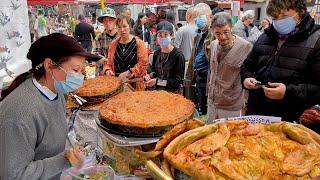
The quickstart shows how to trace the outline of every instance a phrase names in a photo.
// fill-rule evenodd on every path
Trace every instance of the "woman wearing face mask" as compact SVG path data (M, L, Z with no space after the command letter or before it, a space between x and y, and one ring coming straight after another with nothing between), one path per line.
M243 84L245 88L249 89L249 95L247 111L248 114L255 114L281 117L286 121L294 121L299 122L299 118L304 110L318 104L320 100L320 28L306 10L306 5L304 0L270 0L267 9L267 13L273 18L271 27L266 29L255 44L251 53L245 61L241 68L241 75Z
M118 27L119 37L112 42L109 49L108 53L108 57L104 64L104 68L103 72L107 75L115 75L119 77L122 81L126 81L128 79L137 78L141 78L141 80L132 85L138 90L144 90L143 81L143 77L146 73L148 57L148 52L146 47L143 41L139 38L130 34L131 27L130 26L130 19L125 16L121 15L117 18L116 23Z
M177 93L179 92L180 85L182 84L182 80L184 76L185 66L185 59L181 51L174 47L171 42L173 32L173 28L172 24L166 21L163 21L157 25L157 43L160 45L161 49L155 52L153 57L153 61L151 69L151 73L145 77L146 82L146 86L150 88L153 87L157 90L164 90Z
M7 90L2 92L3 97L0 107L0 148L1 146L0 160L2 164L0 170L0 177L7 179L59 179L62 171L70 167L70 165L77 166L82 164L83 158L83 154L77 148L65 151L65 145L67 137L67 126L64 95L82 86L84 77L81 73L85 65L85 59L94 60L98 60L98 57L87 53L75 39L61 34L53 34L43 37L32 44L27 55L28 59L32 61L32 69L28 72L18 76Z

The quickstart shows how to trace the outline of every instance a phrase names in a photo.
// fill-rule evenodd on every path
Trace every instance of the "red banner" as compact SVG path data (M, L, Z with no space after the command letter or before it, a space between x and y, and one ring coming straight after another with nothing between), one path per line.
M75 0L27 0L27 4L30 5L50 5L65 4L74 4L75 2Z

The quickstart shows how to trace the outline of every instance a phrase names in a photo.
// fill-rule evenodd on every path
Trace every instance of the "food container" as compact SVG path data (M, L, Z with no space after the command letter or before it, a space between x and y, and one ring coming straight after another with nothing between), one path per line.
M109 166L105 166L95 165L97 166L92 166L79 169L73 168L71 168L64 172L61 177L61 180L88 180L86 179L95 180L111 180L115 179L115 174L114 170L110 167Z

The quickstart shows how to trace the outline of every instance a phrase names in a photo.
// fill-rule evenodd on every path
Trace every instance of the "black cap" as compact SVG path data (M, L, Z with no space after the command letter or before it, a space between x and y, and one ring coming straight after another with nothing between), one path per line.
M82 56L87 58L87 60L92 61L97 61L101 59L101 57L90 53L85 50L74 38L58 33L54 33L47 36L42 37L38 40L34 42L31 46L27 55L27 58L31 60L32 61L32 65L35 66L42 63L43 62L45 58L57 58L72 56Z
M158 23L157 28L157 33L160 32L166 31L171 33L172 35L173 33L173 24L169 23L171 22L165 21L161 21L163 22Z

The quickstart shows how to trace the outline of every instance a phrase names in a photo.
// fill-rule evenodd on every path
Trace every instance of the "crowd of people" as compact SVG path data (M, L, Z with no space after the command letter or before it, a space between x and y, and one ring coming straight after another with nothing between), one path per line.
M188 9L186 13L186 24L180 27L175 21L175 13L171 10L159 9L157 14L140 12L135 23L130 9L126 8L119 12L107 7L97 19L104 27L104 32L96 34L95 29L82 14L78 15L78 23L75 25L73 35L86 51L101 56L101 60L98 64L101 75L115 75L124 81L128 79L141 79L131 85L138 90L153 90L160 89L182 94L195 102L197 109L202 116L208 114L210 120L233 116L248 114L279 116L289 121L299 121L299 117L304 110L319 103L318 85L315 79L319 76L316 58L317 38L317 27L306 9L305 2L302 0L298 3L271 1L268 6L267 11L272 20L267 17L263 18L259 25L255 25L255 11L249 10L242 13L238 21L233 25L230 15L219 7L217 3L208 4L200 3ZM32 28L36 35L36 39L47 34L45 26L46 21L41 10ZM286 12L281 8L289 9ZM309 37L316 39L312 41ZM304 49L302 54L300 49Z
M68 167L78 165L74 160L84 156L78 149L64 151L67 129L63 95L73 91L82 86L84 78L82 72L86 61L101 61L101 75L117 76L123 81L135 79L131 84L136 90L164 90L176 93L182 93L182 86L186 96L190 98L195 90L195 102L201 116L208 114L210 122L217 119L244 115L261 115L282 117L283 121L298 122L304 111L320 103L320 27L308 13L304 0L270 0L266 11L272 19L272 24L268 18L262 20L260 27L253 27L254 11L244 12L240 20L233 26L231 15L214 6L200 3L188 9L186 16L187 24L178 29L175 24L172 12L160 10L156 16L140 13L135 24L132 19L130 9L124 9L120 15L110 8L106 8L98 20L106 28L101 34L96 36L93 29L85 20L84 16L79 16L79 22L75 27L74 38L58 33L49 34L46 30L47 21L40 12L34 23L35 41L31 46L27 56L32 62L32 69L16 78L9 88L3 91L0 107L1 127L0 146L6 149L0 154L0 158L4 168L0 168L0 174L11 179L42 179L59 178L60 173ZM308 127L319 133L319 120L310 119ZM91 43L95 38L96 48ZM154 42L154 48L149 49Z

